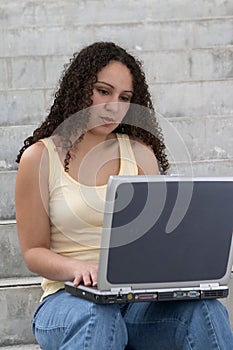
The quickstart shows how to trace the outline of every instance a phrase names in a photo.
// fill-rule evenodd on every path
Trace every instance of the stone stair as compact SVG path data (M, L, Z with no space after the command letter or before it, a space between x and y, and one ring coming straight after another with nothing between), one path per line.
M1 347L1 350L37 350L42 349L38 346L40 345L34 344L31 344L27 345L17 345L13 346Z
M29 344L28 349L37 349L33 344L35 340L31 330L31 321L33 312L38 304L41 293L40 284L41 278L34 275L28 271L21 256L17 237L15 221L0 221L0 247L1 251L0 258L0 333L0 348L8 345L7 349L16 344Z
M157 109L173 127L177 136L184 144L190 159L189 164L180 157L180 168L183 174L191 163L193 175L232 175L233 163L233 101L232 97L233 81L233 0L194 1L190 0L145 0L142 7L142 1L85 0L81 2L71 0L68 7L66 0L34 0L30 1L22 0L19 5L13 0L1 0L0 11L0 26L4 29L0 46L0 231L0 349L34 350L38 349L31 331L31 319L41 294L39 285L40 279L27 270L21 256L16 232L14 198L14 189L17 167L15 161L16 155L23 141L46 115L53 91L63 66L71 55L85 45L98 40L114 41L126 47L134 54L143 60L152 95ZM172 142L170 135L164 129L165 139L168 146L170 159L181 151ZM222 302L228 306L233 330L233 295ZM233 280L231 279L231 289L233 292Z

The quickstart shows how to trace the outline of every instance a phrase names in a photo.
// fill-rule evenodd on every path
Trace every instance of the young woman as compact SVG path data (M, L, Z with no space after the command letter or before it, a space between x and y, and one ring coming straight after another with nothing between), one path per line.
M150 303L146 302L120 305L100 305L72 296L64 291L64 281L71 280L76 286L81 282L88 286L97 286L97 269L106 185L110 175L133 175L166 173L168 166L162 135L155 118L152 102L141 66L140 62L120 47L112 43L99 42L85 48L71 60L60 81L60 85L49 114L40 127L34 131L33 136L26 139L17 159L19 166L16 185L16 212L18 232L21 248L26 264L30 270L44 277L42 284L43 292L42 300L34 316L33 329L36 338L42 349L47 350L64 349L112 350L131 349L170 349L233 349L233 339L226 310L221 303L216 300Z

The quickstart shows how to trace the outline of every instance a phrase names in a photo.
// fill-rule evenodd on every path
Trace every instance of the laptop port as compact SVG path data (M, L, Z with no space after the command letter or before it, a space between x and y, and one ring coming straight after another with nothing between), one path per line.
M107 300L110 302L115 302L116 298L116 296L106 296L104 297L106 301Z
M196 291L190 291L186 294L191 298L195 298L200 296L200 292Z
M157 299L157 294L151 294L153 293L149 294L150 293L146 294L139 294L135 296L135 299L143 301L144 300L148 300Z
M176 291L178 292L174 292L173 296L176 298L182 298L186 296L187 295L186 292L180 291Z

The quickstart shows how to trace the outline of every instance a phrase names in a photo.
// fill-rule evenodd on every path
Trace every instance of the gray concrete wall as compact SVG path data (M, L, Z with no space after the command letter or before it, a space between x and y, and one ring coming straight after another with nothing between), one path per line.
M0 7L0 251L0 306L1 311L0 346L34 342L30 328L31 316L41 293L40 289L34 282L34 278L25 266L20 255L15 226L14 187L17 167L15 161L16 155L24 140L47 114L64 64L68 62L73 53L84 46L100 40L114 41L123 46L143 61L148 82L164 133L170 159L172 163L171 172L199 175L232 175L233 161L233 0L227 0L133 0L16 0L0 0ZM226 301L233 326L232 295Z

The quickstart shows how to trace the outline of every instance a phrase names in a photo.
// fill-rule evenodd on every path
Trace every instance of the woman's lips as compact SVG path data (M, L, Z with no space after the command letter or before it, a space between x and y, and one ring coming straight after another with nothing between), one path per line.
M102 123L109 125L107 124L111 124L115 123L115 120L113 118L107 117L101 117L101 120L104 122Z

